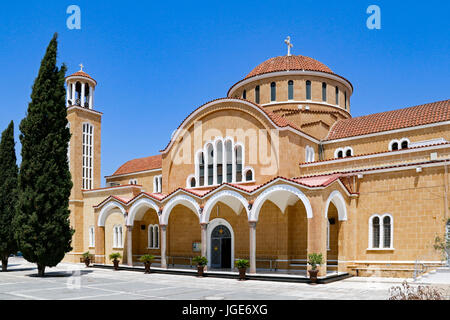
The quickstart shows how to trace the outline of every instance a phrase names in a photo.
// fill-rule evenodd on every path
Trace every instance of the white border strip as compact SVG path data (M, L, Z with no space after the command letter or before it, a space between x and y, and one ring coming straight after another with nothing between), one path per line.
M103 177L106 179L111 178L117 178L129 176L141 174L150 173L155 172L162 171L162 168L155 168L157 169L152 169L148 170L140 171L129 173L122 174L118 175L113 175Z

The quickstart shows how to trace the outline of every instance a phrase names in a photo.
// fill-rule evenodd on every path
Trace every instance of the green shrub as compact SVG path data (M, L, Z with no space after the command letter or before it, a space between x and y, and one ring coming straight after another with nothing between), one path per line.
M82 255L84 259L89 259L90 257L91 256L89 251L86 252L85 251Z
M199 266L206 266L208 262L207 258L202 256L197 256L195 257L194 257L192 261L198 265Z
M250 265L248 260L244 259L238 259L240 260L235 261L235 266L239 269L244 268L248 268Z
M117 260L122 258L121 254L117 252L116 253L112 253L109 255L109 259L112 260Z
M140 257L140 262L147 263L151 263L154 258L155 258L154 256L149 254L145 254Z
M308 263L309 265L310 263L312 270L316 270L317 266L317 265L321 265L323 262L323 257L321 253L320 254L316 253L312 253L308 255Z

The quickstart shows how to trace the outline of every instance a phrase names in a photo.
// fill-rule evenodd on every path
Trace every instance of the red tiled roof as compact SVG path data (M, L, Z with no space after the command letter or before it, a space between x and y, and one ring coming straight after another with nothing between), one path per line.
M142 158L131 160L122 165L112 176L133 173L150 170L162 168L162 156L160 155L153 156Z
M428 124L450 120L450 99L441 101L425 104L412 107L357 117L338 121L334 124L325 140L332 140L363 135L380 132L416 126Z
M271 72L283 71L294 70L301 70L318 71L323 72L332 73L331 69L322 63L312 58L300 55L292 55L290 56L283 56L275 57L265 61L253 69L245 78L246 79L258 75Z
M96 83L97 83L95 79L94 79L88 74L83 71L79 71L75 72L75 73L71 75L66 77L66 79L70 77L74 77L76 76L80 77L84 77L88 78L92 80Z

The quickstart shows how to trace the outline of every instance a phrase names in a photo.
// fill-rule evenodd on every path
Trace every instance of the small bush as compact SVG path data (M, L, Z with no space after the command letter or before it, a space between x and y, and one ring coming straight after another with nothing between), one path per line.
M154 256L149 254L146 254L140 257L140 262L147 263L151 263L154 258Z
M82 255L84 259L89 259L90 257L91 256L89 251L86 252L85 251Z
M248 268L250 265L248 260L244 259L240 259L240 260L235 261L235 266L239 269L244 268Z
M202 256L197 256L195 257L194 257L192 261L198 265L199 266L206 266L208 262L207 258Z
M117 252L115 253L113 253L109 255L109 259L112 260L117 260L122 258L121 254Z
M308 255L308 264L310 264L312 269L312 270L316 270L317 266L317 265L321 265L323 262L323 257L321 253L320 254L314 253L312 253Z
M434 288L430 286L425 286L411 287L405 280L401 286L392 287L388 290L390 295L389 300L444 300L444 297L440 289Z

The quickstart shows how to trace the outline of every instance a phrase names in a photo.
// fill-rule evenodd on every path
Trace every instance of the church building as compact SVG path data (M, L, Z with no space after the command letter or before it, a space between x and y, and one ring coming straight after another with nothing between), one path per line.
M72 243L73 251L66 255L65 261L80 262L81 253L88 251L94 255L96 263L112 264L108 257L112 252L121 252L123 264L139 265L139 257L147 253L155 256L155 264L164 268L186 268L191 266L193 257L201 255L208 258L208 269L233 269L236 259L249 259L249 273L277 272L302 274L308 267L307 254L321 253L324 259L319 276L340 272L363 276L375 274L380 276L411 277L418 264L429 269L442 265L442 255L432 247L436 237L449 233L448 164L450 157L450 99L358 117L351 117L351 99L354 88L350 81L315 59L290 53L291 44L287 38L288 54L272 58L258 65L228 90L226 96L192 108L159 154L126 162L107 177L103 188L101 173L101 135L102 113L95 108L94 94L98 83L82 69L67 77L67 115L72 135L69 148L70 169L74 183L70 200L71 224L75 231Z

